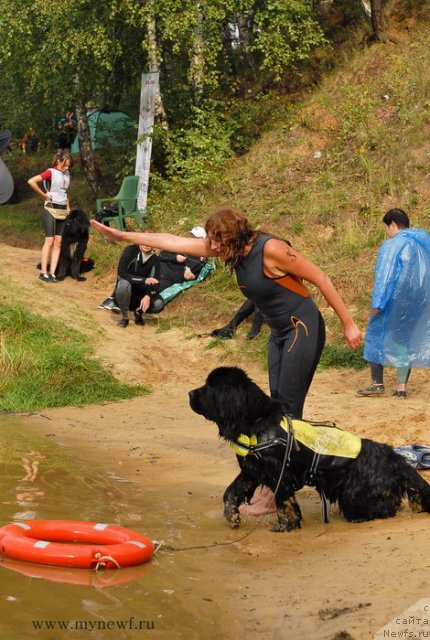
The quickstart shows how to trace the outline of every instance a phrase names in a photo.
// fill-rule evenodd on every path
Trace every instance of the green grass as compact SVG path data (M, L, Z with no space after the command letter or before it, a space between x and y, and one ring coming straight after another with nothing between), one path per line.
M363 358L363 348L353 351L343 346L327 344L324 349L318 366L322 370L330 368L351 368L357 370L366 368L368 364Z
M84 335L60 322L44 318L29 312L17 303L12 305L0 305L0 411L32 411L50 407L77 406L84 406L88 404L128 399L148 392L144 387L121 384L92 357L92 350L87 339Z

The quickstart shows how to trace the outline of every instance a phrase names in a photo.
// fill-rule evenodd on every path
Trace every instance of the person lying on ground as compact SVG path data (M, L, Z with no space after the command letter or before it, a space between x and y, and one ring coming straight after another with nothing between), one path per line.
M177 284L196 279L199 274L207 262L204 257L199 257L189 256L185 254L165 251L161 251L159 255L160 259L160 291L163 291L173 284ZM201 238L206 238L206 233L203 227L194 227L187 235L188 237Z

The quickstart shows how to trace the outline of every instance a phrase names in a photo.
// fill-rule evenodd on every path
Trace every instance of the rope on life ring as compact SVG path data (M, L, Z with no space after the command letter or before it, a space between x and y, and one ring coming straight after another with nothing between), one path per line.
M152 557L154 550L152 542L147 538L139 533L114 525L93 522L64 520L35 520L14 522L0 528L0 552L8 557L29 562L67 567L90 568L118 568L142 564Z

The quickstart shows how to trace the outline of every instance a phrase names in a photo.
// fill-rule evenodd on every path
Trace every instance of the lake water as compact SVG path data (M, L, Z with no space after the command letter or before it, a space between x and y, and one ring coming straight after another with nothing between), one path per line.
M0 637L15 640L38 639L45 640L92 638L99 640L131 638L184 638L200 640L238 637L234 618L226 618L225 602L217 597L220 590L219 580L211 575L210 564L216 561L219 550L190 550L179 553L164 549L143 565L117 570L98 571L60 568L11 560L0 555ZM177 540L188 527L186 514L178 512L161 498L154 504L154 495L144 489L144 481L132 482L104 469L95 460L94 465L82 462L79 453L47 436L34 435L19 419L9 416L0 416L0 436L1 526L17 520L50 519L86 520L114 524L138 531L152 540L157 538L156 531L162 531ZM220 530L206 522L208 540L226 535L220 519Z

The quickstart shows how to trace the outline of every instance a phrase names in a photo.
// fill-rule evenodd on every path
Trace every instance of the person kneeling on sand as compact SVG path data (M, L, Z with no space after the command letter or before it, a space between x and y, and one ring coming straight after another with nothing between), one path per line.
M148 245L139 244L127 246L122 253L118 264L117 281L114 293L114 297L121 312L122 317L118 324L121 328L126 328L129 323L129 310L133 310L135 314L135 324L144 325L143 314L148 313L159 313L164 307L164 303L159 294L159 258Z

